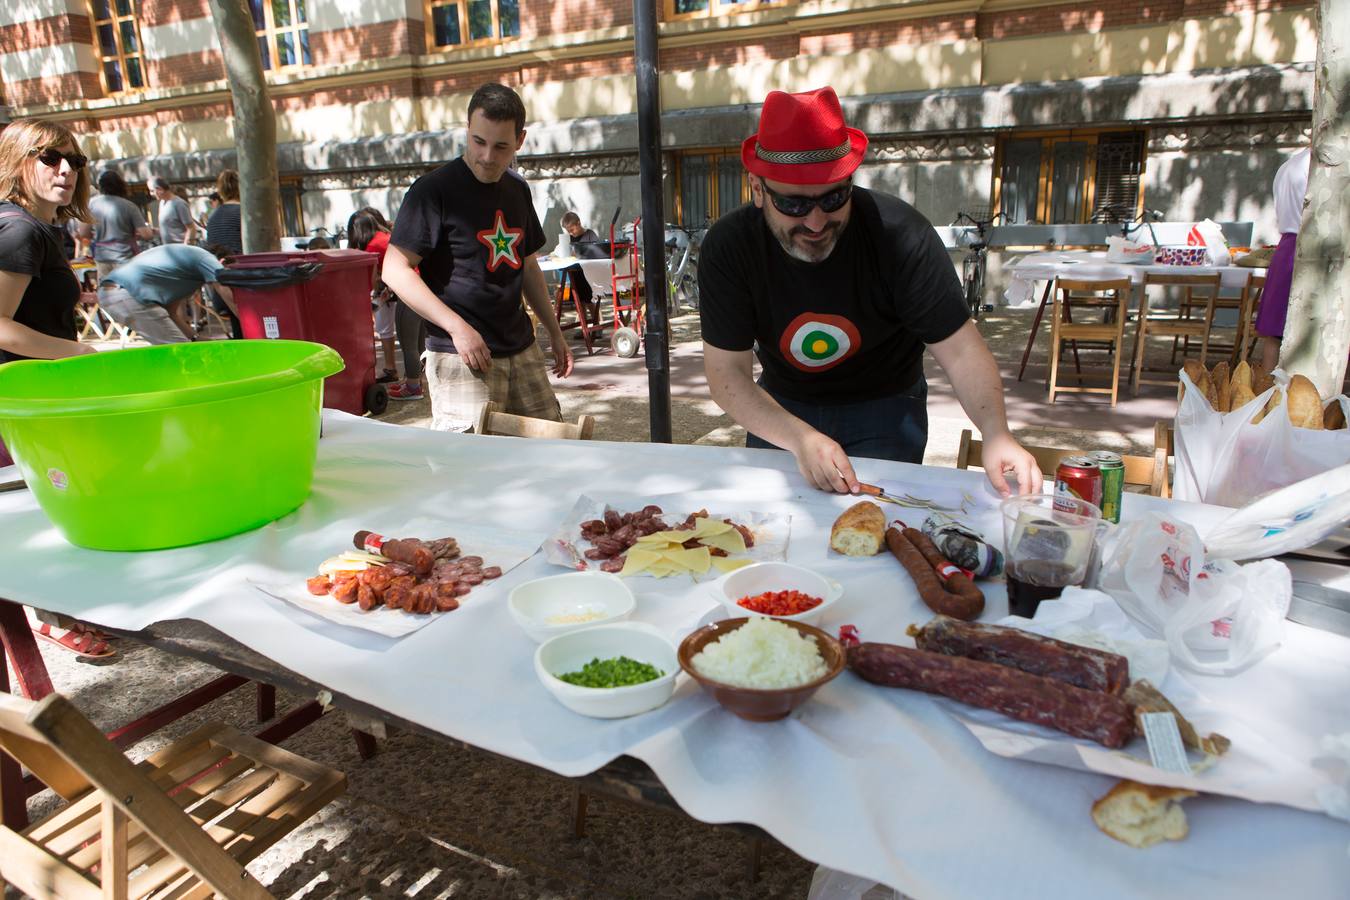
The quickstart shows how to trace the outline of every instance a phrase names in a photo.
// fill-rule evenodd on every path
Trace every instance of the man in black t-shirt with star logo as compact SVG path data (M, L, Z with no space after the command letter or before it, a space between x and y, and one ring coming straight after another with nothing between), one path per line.
M1006 473L1016 473L1020 493L1040 492L1044 480L1034 460L1009 433L997 365L967 312L960 285L948 256L930 223L909 204L888 195L853 186L852 175L862 161L869 140L860 130L846 127L836 92L828 87L799 94L771 92L763 105L758 132L742 144L742 161L748 173L754 202L718 219L702 242L699 265L700 307L706 374L714 401L748 432L747 446L791 450L802 474L820 490L855 493L860 489L849 455L922 463L927 437L926 388L922 357L926 347L946 372L967 415L982 433L984 466L992 486L1007 495ZM755 352L764 370L758 383L752 375Z
M535 255L546 242L525 181L508 167L525 140L525 108L518 95L503 84L481 85L469 102L466 146L462 156L415 181L397 214L382 272L383 282L427 322L426 375L436 430L469 431L486 401L496 401L506 412L561 422L561 410L548 378L549 368L537 343L522 297L549 332L555 376L567 377L574 362L548 298L547 288Z

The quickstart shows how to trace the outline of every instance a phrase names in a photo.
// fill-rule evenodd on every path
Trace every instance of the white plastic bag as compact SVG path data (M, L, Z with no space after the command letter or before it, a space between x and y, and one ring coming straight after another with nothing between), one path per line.
M1231 254L1227 243L1220 226L1212 220L1207 218L1195 224L1188 234L1187 241L1188 246L1200 246L1205 247L1210 265L1217 266L1226 266L1230 264Z
M1173 492L1175 499L1241 508L1260 496L1350 462L1350 430L1316 431L1292 426L1284 401L1258 424L1252 424L1274 391L1283 389L1289 378L1280 370L1275 370L1276 385L1243 406L1228 413L1216 412L1183 370L1179 378L1185 389L1175 421L1175 443L1176 465ZM1344 396L1332 399L1350 411L1350 403Z
M1119 236L1108 236L1106 261L1110 263L1139 264L1148 264L1153 262L1154 248L1152 244L1139 242Z
M1112 595L1123 610L1143 627L1161 635L1167 643L1172 661L1185 669L1208 674L1232 674L1280 645L1292 591L1291 575L1286 565L1269 559L1243 565L1224 559L1206 560L1203 543L1194 527L1156 512L1114 530L1108 537L1099 587ZM1202 660L1196 651L1216 657Z

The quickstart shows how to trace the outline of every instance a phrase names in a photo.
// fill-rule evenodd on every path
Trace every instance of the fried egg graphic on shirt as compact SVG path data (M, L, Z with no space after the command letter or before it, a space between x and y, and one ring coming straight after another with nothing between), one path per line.
M857 327L845 317L808 311L795 318L782 333L779 348L784 358L799 369L809 372L823 371L841 363L860 349L861 341Z

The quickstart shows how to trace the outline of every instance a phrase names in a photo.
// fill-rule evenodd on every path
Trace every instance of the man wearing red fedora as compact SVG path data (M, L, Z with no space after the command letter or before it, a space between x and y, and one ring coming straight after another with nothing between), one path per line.
M932 225L910 205L893 196L854 186L852 176L864 157L869 139L860 131L846 126L836 92L827 87L799 94L771 91L762 108L758 132L743 142L742 161L748 172L754 202L718 219L702 243L699 272L705 369L714 401L748 431L747 446L791 450L803 475L821 490L856 493L859 488L849 455L921 463L927 438L926 389L922 357L926 346L946 372L965 411L983 434L985 467L991 484L1003 494L1011 493L1005 475L1015 472L1020 493L1041 491L1043 478L1034 460L1009 434L998 367L968 313L954 268ZM752 368L756 354L764 372L756 383Z

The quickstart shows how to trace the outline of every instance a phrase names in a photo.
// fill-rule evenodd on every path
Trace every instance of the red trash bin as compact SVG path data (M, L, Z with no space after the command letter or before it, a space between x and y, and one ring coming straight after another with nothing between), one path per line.
M229 268L267 268L299 263L322 263L322 271L309 281L279 287L255 288L236 286L232 288L244 337L252 339L299 339L325 344L340 353L346 365L343 371L325 380L323 405L361 416L367 410L378 415L387 409L388 397L385 385L376 383L373 319L370 292L377 254L348 249L244 254L229 258Z

